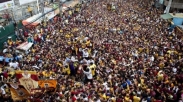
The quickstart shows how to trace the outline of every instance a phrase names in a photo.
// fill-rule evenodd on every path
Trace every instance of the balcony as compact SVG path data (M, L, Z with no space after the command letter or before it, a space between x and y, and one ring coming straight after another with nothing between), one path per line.
M171 8L174 8L183 9L183 3L174 2L174 0L171 4ZM165 6L167 6L169 2L168 0L165 0L164 3Z

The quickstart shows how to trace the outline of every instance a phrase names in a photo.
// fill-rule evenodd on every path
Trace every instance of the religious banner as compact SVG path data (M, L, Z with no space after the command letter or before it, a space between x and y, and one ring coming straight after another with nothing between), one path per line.
M32 79L36 81L38 81L38 76L37 76L37 72L36 71L16 71L15 73L16 73L16 77L18 79L22 78L22 77L26 77L27 76L27 77L30 77ZM27 74L27 75L24 74ZM27 75L28 75L28 76Z
M38 83L41 88L47 88L51 87L56 88L57 82L57 80L39 80Z
M23 85L28 92L31 92L31 90L38 87L38 82L30 78L25 78L23 77L19 79L21 85Z
M30 93L33 98L38 98L42 96L44 94L45 90L44 88L35 88L37 89L32 89Z
M44 90L40 88L34 88L36 89L32 89L30 93L31 94L41 93L45 91Z
M16 71L16 76L20 83L20 84L24 86L26 90L30 93L32 89L34 89L38 87L38 78L36 72L32 71Z
M14 101L20 101L24 99L27 99L30 95L28 91L22 86L17 84L11 83L7 84L10 86L10 90L12 98Z

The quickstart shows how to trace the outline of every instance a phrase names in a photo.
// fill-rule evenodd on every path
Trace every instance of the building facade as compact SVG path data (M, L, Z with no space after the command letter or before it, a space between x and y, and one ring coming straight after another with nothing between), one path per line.
M172 0L171 7L172 8L183 9L183 0ZM169 0L164 0L164 5L167 6L169 2Z

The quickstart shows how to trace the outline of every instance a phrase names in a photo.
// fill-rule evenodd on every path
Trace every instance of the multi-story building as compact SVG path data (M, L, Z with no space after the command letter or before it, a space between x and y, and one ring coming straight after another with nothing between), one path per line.
M171 7L172 8L183 9L183 0L172 0ZM167 6L169 2L169 0L164 0L164 5Z

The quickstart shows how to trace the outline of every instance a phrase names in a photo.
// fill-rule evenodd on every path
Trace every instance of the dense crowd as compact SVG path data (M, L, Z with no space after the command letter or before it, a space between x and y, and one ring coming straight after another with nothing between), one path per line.
M21 29L17 34L17 42L8 41L5 48L2 52L3 56L13 56L13 60L8 63L3 63L1 75L4 75L4 79L1 85L0 98L1 102L9 102L11 95L5 86L6 82L15 82L17 81L12 70L9 70L4 67L11 65L11 68L15 70L22 70L37 71L39 79L57 79L58 84L55 93L45 93L36 99L37 101L48 102L183 102L183 72L183 58L182 60L183 44L182 39L178 38L174 31L170 32L168 31L169 23L159 17L164 12L152 7L153 0L107 0L98 0L96 1L92 1L78 5L74 8L71 8L60 17L56 17L48 22L43 22L37 27L30 29ZM19 53L14 50L20 43L26 41L34 43L30 49L24 53ZM109 8L109 4L113 5Z

